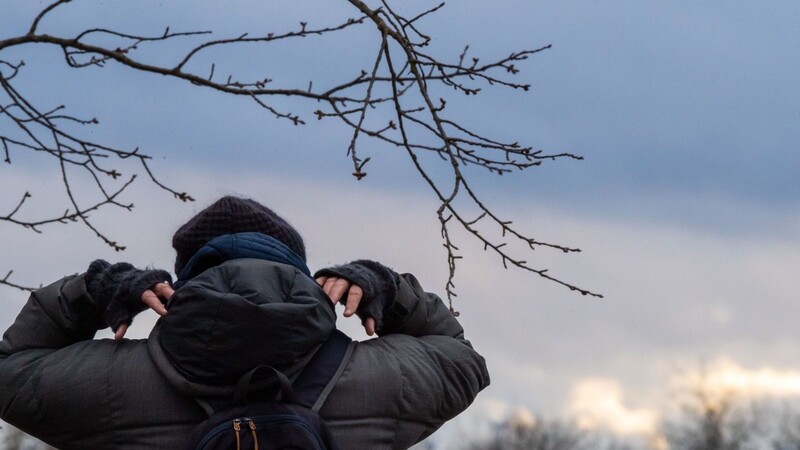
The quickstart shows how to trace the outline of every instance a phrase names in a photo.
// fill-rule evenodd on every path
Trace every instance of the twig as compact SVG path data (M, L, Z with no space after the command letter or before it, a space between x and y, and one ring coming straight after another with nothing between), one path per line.
M302 21L294 30L254 35L246 32L228 37L210 39L210 31L165 32L154 36L95 27L67 36L39 31L44 18L71 0L57 0L38 12L26 34L0 40L0 53L13 47L37 44L59 47L67 66L77 69L117 64L139 73L160 76L222 93L249 98L274 117L300 126L306 123L297 112L274 109L270 98L289 97L327 105L314 111L318 119L333 118L352 131L347 149L357 180L365 177L366 156L360 142L367 137L404 150L419 174L440 202L437 213L449 268L446 290L452 311L457 263L461 257L451 227L460 227L499 258L504 267L514 266L589 296L601 296L550 275L547 269L537 269L512 252L513 243L524 245L527 252L545 248L572 254L580 249L536 240L493 211L474 188L462 167L473 166L498 175L540 166L545 161L583 158L570 152L548 153L493 137L449 116L446 97L432 97L433 85L455 94L476 96L489 86L528 91L532 85L515 81L512 77L519 73L517 65L550 46L514 52L485 62L469 53L469 45L451 62L425 52L432 37L421 28L422 21L444 7L443 2L408 18L395 11L387 0L380 0L379 7L371 8L362 0L347 0L359 16L329 25L313 27ZM0 220L39 231L42 226L53 223L80 222L116 251L124 248L94 226L87 214L107 206L134 207L117 199L136 178L136 173L123 176L118 164L121 160L138 159L152 183L183 201L193 201L193 196L166 186L152 172L150 155L97 143L71 130L76 126L95 126L98 120L73 117L63 105L38 109L11 84L25 63L14 64L0 58L0 108L0 120L12 124L0 132L5 163L11 164L11 153L34 154L57 159L69 206L63 215L41 219L22 220L20 212L30 195L26 193L16 207ZM311 80L274 82L275 74L265 74L254 79L241 79L236 71L226 76L215 75L216 65L200 67L194 63L200 53L243 45L270 45L277 42L316 36L331 36L365 22L375 25L380 46L369 71L361 70L347 81L320 88ZM171 62L150 63L143 55L142 48L163 49L176 40L189 44L187 50L175 54ZM71 176L89 176L100 199L83 208L81 194L72 189ZM444 180L429 175L443 162L451 178ZM393 118L375 125L369 118L389 113ZM419 159L422 152L436 154L442 162ZM498 237L477 226L488 222Z
M13 273L13 270L11 270L6 274L7 275L0 280L0 285L4 285L7 286L24 291L31 292L37 290L37 288L33 288L17 284L9 281L9 279Z

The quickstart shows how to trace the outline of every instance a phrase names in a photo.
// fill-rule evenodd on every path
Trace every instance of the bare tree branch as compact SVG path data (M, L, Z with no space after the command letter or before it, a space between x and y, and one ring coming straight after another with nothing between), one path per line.
M9 280L12 274L13 274L13 270L10 270L0 281L0 285L4 285L10 287L24 291L33 292L36 288L29 287L17 284L10 281Z
M21 152L41 154L57 160L69 206L63 215L42 219L20 219L21 209L30 196L26 192L17 206L0 220L38 231L43 225L79 221L115 250L125 249L92 224L87 213L109 205L130 209L134 206L117 200L136 177L135 173L115 183L122 174L116 169L115 160L137 158L151 181L182 201L193 201L192 196L166 186L154 176L149 157L137 149L125 150L87 140L66 126L95 126L97 119L80 119L67 113L64 106L37 108L11 84L25 65L1 59L5 49L37 44L59 47L67 65L77 69L118 64L133 71L161 76L227 94L247 97L276 118L302 125L306 123L299 113L273 108L271 98L288 97L326 105L313 111L318 119L334 118L353 133L346 151L353 163L353 176L360 180L367 175L365 168L370 159L358 145L366 137L406 151L418 173L440 202L437 212L450 269L446 289L452 311L457 263L461 258L452 227L461 228L499 258L504 267L514 266L588 296L602 297L531 265L516 253L514 242L530 252L543 247L571 254L579 249L534 239L494 212L474 188L463 167L472 166L499 175L536 167L546 160L583 158L570 153L551 154L491 137L450 116L446 99L436 94L441 90L475 97L487 86L527 91L531 85L512 81L519 71L518 64L551 46L514 52L486 63L471 55L467 45L452 63L426 52L432 37L422 29L422 22L444 7L444 2L408 18L395 11L386 0L375 1L372 7L364 0L346 0L357 16L336 23L311 28L305 21L287 31L253 34L247 32L213 39L210 31L171 32L167 27L162 34L148 35L98 27L88 28L70 37L41 32L42 21L71 0L57 0L38 12L26 34L0 39L0 93L6 95L0 106L0 117L14 125L15 133L0 131L4 161L11 165L12 155ZM330 36L363 24L372 24L377 31L377 50L369 71L361 70L347 81L320 88L290 80L287 88L274 85L275 73L253 79L240 79L236 73L219 77L215 64L199 64L199 55L210 56L239 45L266 45L314 36ZM71 187L71 176L88 176L101 199L88 205ZM150 63L142 48L170 49L171 62ZM440 156L434 163L419 158L425 153ZM381 113L390 113L392 120L374 123ZM179 42L188 46L184 51L169 46ZM443 169L450 177L444 182L438 177ZM484 230L486 221L497 234Z
M408 39L403 30L398 30L396 24L405 21L384 4L385 8L372 10L362 0L348 0L374 22L381 34L384 41L389 37L397 44L408 63L408 69L418 92L426 105L422 108L429 116L429 122L415 118L410 110L405 110L401 105L398 86L405 82L398 74L392 61L390 49L383 45L387 66L390 73L396 114L403 143L417 170L441 201L438 211L450 272L446 288L452 311L452 300L455 295L453 282L457 260L462 257L457 254L458 248L452 240L448 223L454 218L465 229L483 243L485 249L491 249L500 256L502 264L507 268L509 264L536 274L585 295L603 297L598 294L563 281L549 274L547 269L535 269L524 260L512 256L504 249L506 241L493 241L473 226L481 218L488 217L501 227L503 237L509 235L524 242L533 250L538 246L555 248L564 252L577 252L581 250L558 245L545 243L524 235L511 226L511 222L502 220L489 209L471 187L461 168L461 164L473 163L499 174L508 171L506 164L521 170L538 164L541 157L536 153L530 155L530 149L519 149L517 144L504 144L487 138L451 121L442 118L445 102L440 102L440 106L436 106L431 99L428 84L431 80L421 68L432 61L442 77L439 81L456 88L468 95L478 93L475 89L466 87L454 79L467 73L470 78L477 77L492 84L497 83L511 88L528 90L528 86L503 81L485 74L488 70L499 67L513 73L516 68L508 62L526 58L528 55L545 49L517 53L499 62L478 67L476 59L471 66L441 64L432 58L420 53ZM420 162L411 143L407 129L407 124L416 124L436 136L443 145L436 150L450 162L453 175L453 185L448 194L429 176L428 171ZM481 213L478 219L471 221L464 218L455 202L461 192L466 192L469 200ZM475 156L478 150L499 150L507 159L501 161L492 156ZM447 124L454 130L464 132L470 139L451 137L446 129ZM523 161L514 160L511 155L522 156ZM449 76L445 69L453 69ZM560 157L552 154L551 159ZM460 59L464 60L465 50Z

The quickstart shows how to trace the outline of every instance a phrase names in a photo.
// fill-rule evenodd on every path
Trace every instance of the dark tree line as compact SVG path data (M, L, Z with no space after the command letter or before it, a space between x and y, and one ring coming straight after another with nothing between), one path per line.
M496 425L492 434L480 438L465 436L465 442L471 442L463 447L472 450L750 450L800 450L800 401L795 397L780 398L746 396L733 391L720 390L718 386L706 384L701 380L698 384L694 384L676 398L679 413L672 415L666 414L652 436L617 436L609 431L583 429L572 420L548 420L539 418L531 422L520 423L512 417Z

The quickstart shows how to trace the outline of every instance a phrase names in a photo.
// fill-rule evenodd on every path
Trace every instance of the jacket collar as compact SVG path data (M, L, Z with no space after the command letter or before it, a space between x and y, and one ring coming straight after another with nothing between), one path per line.
M180 287L192 278L210 268L232 259L245 258L255 258L294 266L309 277L311 276L310 271L303 259L282 242L270 236L257 232L242 232L219 236L211 240L193 255L178 275L178 280L175 284L176 288Z

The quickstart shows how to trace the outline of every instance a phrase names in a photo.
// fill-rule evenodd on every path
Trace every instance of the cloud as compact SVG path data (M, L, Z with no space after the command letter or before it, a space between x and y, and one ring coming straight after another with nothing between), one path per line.
M729 358L719 358L708 364L676 377L673 383L678 386L701 387L712 395L719 396L732 395L748 397L776 397L783 398L800 396L800 369L780 369L772 367L763 367L752 369L747 368Z
M658 412L652 409L640 408L632 408L625 404L625 395L622 387L617 381L608 379L587 379L581 381L574 386L570 398L570 411L581 427L589 429L606 428L618 434L627 435L633 434L642 435L650 435L655 432L659 418Z
M491 396L481 396L475 402L474 407L479 413L479 414L493 423L500 423L512 418L517 418L521 422L535 422L534 414L528 409Z
M652 404L646 407L633 407L627 402L631 395L618 380L607 378L590 378L580 380L573 385L569 399L569 413L581 427L589 429L605 428L619 435L637 435L657 439L659 423L664 414L680 406L672 403L687 395L700 388L709 401L713 402L733 399L758 399L766 397L784 399L800 397L800 370L779 369L770 367L750 369L728 358L720 358L711 363L673 376L670 386L661 386L665 394L671 389L678 393L678 397L662 397L662 404Z

